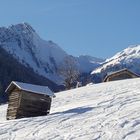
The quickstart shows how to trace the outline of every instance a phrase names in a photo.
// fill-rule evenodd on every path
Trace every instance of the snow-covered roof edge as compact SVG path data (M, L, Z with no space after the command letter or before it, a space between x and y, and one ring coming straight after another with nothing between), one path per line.
M18 89L30 92L34 93L39 94L47 95L51 97L55 97L54 93L48 88L48 86L33 85L33 84L26 83L14 81L12 81L9 85L5 91L5 92L9 92L11 87L14 86L16 86Z

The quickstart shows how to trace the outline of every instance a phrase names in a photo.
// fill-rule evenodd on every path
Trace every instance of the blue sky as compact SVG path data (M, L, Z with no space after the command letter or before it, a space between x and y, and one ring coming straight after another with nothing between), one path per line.
M140 0L0 0L0 26L7 26L18 23L25 22L29 23L38 33L43 39L48 40L52 40L62 47L66 52L75 56L82 54L86 54L98 57L107 58L113 55L117 52L122 50L130 45L140 44Z

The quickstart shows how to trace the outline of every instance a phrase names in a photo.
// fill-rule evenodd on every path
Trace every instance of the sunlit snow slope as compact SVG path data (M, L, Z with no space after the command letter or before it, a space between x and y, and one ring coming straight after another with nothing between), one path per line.
M44 117L26 118L18 120L7 121L3 121L3 113L5 113L6 105L0 106L0 139L21 140L74 140L135 140L140 140L140 80L138 77L137 79L133 79L117 81L86 86L81 88L67 91L56 94L56 98L53 99L53 102L50 115Z

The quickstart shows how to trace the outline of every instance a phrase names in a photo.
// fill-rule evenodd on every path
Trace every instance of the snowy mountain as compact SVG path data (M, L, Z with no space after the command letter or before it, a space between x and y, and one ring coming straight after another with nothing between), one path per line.
M1 27L0 30L0 47L4 48L6 51L19 61L19 62L27 67L33 68L34 71L39 74L56 82L56 83L60 83L60 76L57 72L58 68L64 60L65 57L69 57L69 55L56 44L54 42L50 41L46 41L40 38L39 36L33 28L27 23L20 23L22 24L12 25L7 28L5 27ZM84 55L81 59L81 57L74 57L75 60L77 64L77 66L81 72L89 72L93 69L99 65L100 61L92 61L91 62L92 58L88 59L84 60ZM84 67L86 67L87 66L86 70Z
M80 88L63 92L57 93L55 98L53 100L50 115L46 116L38 117L25 118L23 119L6 121L5 118L6 113L7 105L0 105L0 129L1 127L0 135L0 139L11 140L45 140L107 140L139 140L140 138L140 78L131 79L98 84L87 86Z
M22 64L17 61L13 56L8 53L2 48L0 48L0 103L2 102L6 102L7 100L7 94L5 94L5 90L10 83L14 80L15 81L19 81L29 83L41 85L45 85L49 86L49 88L56 92L63 88L61 85L61 87L56 84L50 80L34 72L32 68L26 67Z
M139 76L140 74L140 45L135 45L137 46L131 46L118 53L112 57L108 59L103 63L102 64L101 66L96 69L92 71L93 80L98 81L96 82L101 82L104 77L109 73L125 68L127 68L132 71L138 74Z
M77 61L79 65L79 70L80 68L81 72L86 73L92 72L90 71L98 67L99 67L104 60L99 58L94 57L86 55L82 55L78 57L77 56Z

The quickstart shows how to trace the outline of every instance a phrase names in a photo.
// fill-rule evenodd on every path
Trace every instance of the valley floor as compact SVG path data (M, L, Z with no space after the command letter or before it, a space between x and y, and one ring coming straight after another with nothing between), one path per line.
M58 93L56 93L56 98L53 99L51 110L51 114L47 116L21 119L8 121L4 120L7 107L7 105L0 106L0 140L140 140L140 79L138 78L136 79L124 80L99 84L86 86L81 88L76 89Z

